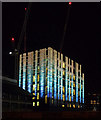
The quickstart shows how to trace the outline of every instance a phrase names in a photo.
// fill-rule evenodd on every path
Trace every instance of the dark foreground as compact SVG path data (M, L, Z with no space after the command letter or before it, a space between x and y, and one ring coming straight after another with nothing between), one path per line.
M72 119L79 120L83 120L87 119L91 120L94 119L98 120L98 119L100 120L101 118L101 111L97 112L99 111L95 112L87 112L79 111L75 112L77 111L72 111L72 112L70 111L66 112L68 111L55 112L57 111L53 112L47 111L40 112L36 111L38 112L4 112L2 115L3 119L1 120L48 120L52 119L51 120L55 119L56 120L61 120L59 119L63 120L67 120L71 119L74 120Z

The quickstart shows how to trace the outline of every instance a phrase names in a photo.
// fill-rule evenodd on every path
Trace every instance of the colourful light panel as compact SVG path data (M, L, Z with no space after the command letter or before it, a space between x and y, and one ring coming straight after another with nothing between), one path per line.
M19 68L19 87L21 87L21 67L22 59L22 55L20 55Z
M35 98L37 95L37 63L38 55L38 51L36 49L35 54Z
M61 53L61 88L60 86L61 92L61 101L63 98L63 55Z
M60 96L59 97L60 91L60 53L58 51L58 100Z
M57 53L54 49L54 99L56 99L56 95L57 97L56 93L57 95L57 86L56 88L57 84Z
M76 102L78 102L78 64L76 62Z
M23 56L23 85L22 87L25 91L25 87L26 77L26 53L24 53Z
M66 67L65 72L65 99L67 102L68 98L67 94L68 92L68 57L65 57L66 62L66 66L65 69Z

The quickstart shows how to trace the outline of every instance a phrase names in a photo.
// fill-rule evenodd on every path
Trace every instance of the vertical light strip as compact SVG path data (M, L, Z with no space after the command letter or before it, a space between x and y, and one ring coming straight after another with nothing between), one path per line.
M63 54L61 54L61 101L63 98Z
M48 48L48 70L47 83L47 96L49 99L49 91L50 87L49 89L50 77L50 48Z
M50 98L52 98L52 60L53 52L52 48L50 48Z
M38 55L38 51L36 49L35 54L35 96L37 99L37 63Z
M22 55L20 55L20 57L19 61L20 59L19 64L19 87L21 87L21 73L22 65L21 67L22 59Z
M31 52L28 52L28 61L27 74L27 80L28 90L31 94L31 87L32 75L32 68L31 70L32 67L32 63L31 65L32 61L31 58L32 60Z
M43 96L44 94L44 49L41 49L40 52L40 69L41 67L40 71L41 69L40 73L41 77L40 75L41 78L40 83L40 93L41 97L45 97Z
M70 100L70 57L69 59L69 102Z
M31 52L31 79L30 90L30 94L32 91L33 79L33 67L34 69L33 64L34 56L34 52Z
M82 74L83 80L83 90L82 95L83 93L82 97L83 95L83 104L84 102L84 73Z
M58 98L57 97L57 52L58 51L54 50L54 99Z
M67 97L68 91L68 57L65 57L65 62L66 60L65 64L66 62L65 73L65 99L67 102L68 98L68 95Z
M72 61L72 75L71 88L71 100L73 103L73 59Z
M80 104L81 102L81 64L80 66Z
M26 81L25 83L26 79L26 53L24 53L23 56L23 86L22 87L25 91L25 85Z
M58 101L60 97L60 53L58 51Z
M78 63L76 63L76 102L78 102Z

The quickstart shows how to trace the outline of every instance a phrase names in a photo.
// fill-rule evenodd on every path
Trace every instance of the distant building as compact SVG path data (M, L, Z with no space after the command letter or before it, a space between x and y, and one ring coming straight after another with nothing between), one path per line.
M23 88L23 89L28 91L28 92L33 94L33 98L32 96L33 102L33 107L50 106L70 107L71 108L80 108L83 106L84 102L84 73L81 73L81 65L80 65L69 58L58 52L50 47L49 46L47 50L46 48L26 53L20 54L19 65L19 87Z
M101 94L92 93L88 93L86 101L85 105L86 103L86 109L88 110L97 111L101 110Z

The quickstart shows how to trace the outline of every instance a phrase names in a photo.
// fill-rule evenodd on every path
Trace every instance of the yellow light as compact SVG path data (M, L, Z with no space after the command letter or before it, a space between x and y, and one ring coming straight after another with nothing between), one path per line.
M73 108L75 108L75 105L73 105Z
M65 95L63 93L63 101L65 101Z
M63 75L65 75L65 71L63 69Z
M32 94L35 95L35 93Z
M75 88L73 91L73 95L75 95Z
M80 108L80 105L78 105L78 108Z
M39 106L39 102L37 102L37 106Z
M45 104L47 104L47 94L45 97Z
M32 97L32 99L35 99L35 97Z
M35 83L33 86L33 91L35 91Z
M37 84L37 90L39 90L39 84Z
M65 87L63 85L63 93L65 93Z
M37 93L37 99L39 99L39 93Z
M65 105L62 105L62 107L65 107Z
M33 106L35 106L35 102L33 102Z
M75 83L73 83L73 87L75 87Z
M37 81L39 82L39 75L38 73L38 77Z
M63 61L63 68L65 68L65 63Z
M70 103L70 107L71 109L71 105Z
M73 75L73 79L75 80L75 75Z
M33 82L35 82L35 76L33 76Z
M91 104L93 104L93 101L91 99Z

